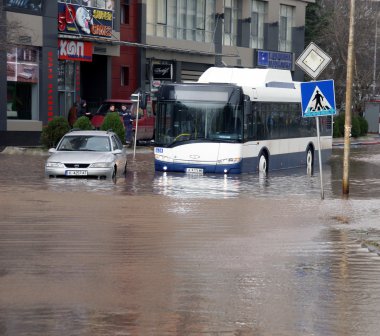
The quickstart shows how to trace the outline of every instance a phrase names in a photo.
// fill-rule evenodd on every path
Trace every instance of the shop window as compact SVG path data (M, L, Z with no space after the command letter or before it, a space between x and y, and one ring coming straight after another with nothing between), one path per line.
M121 86L128 86L129 84L129 67L123 66L121 68Z
M18 46L7 49L7 118L30 120L38 117L38 100L39 64L38 66L39 56L38 48L23 46Z
M121 0L120 8L121 14L121 24L129 24L130 8L129 0Z

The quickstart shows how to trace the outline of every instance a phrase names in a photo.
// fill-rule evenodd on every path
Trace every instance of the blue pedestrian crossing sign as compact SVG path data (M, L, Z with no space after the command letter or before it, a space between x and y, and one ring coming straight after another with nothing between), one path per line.
M301 94L302 116L305 117L312 117L332 115L336 114L335 100L334 81L332 80L325 80L319 81L305 82L301 83Z

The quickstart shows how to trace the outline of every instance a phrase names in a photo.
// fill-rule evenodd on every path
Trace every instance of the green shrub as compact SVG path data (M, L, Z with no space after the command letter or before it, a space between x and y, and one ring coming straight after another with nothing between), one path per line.
M362 117L352 116L351 121L352 126L351 129L351 136L355 138L357 137L366 135L368 131L368 123L365 118ZM342 113L336 117L334 117L333 136L334 137L344 137L345 113Z
M337 138L338 137L343 137L344 135L344 131L345 115L344 113L340 113L337 117L334 117L333 132L333 137Z
M126 141L125 140L125 132L124 125L120 118L119 114L116 112L111 112L107 113L101 126L101 130L111 130L117 134L122 142Z
M351 132L351 136L355 138L359 137L361 134L360 123L358 117L352 117L352 123Z
M360 136L364 136L367 135L368 131L368 122L364 117L360 116L358 118L360 125Z
M60 117L55 117L49 122L47 126L44 127L41 134L40 141L43 147L48 148L55 147L63 136L65 134L70 130L70 126L66 117L60 116L58 116Z
M75 122L73 126L73 128L77 128L83 130L92 130L93 128L93 127L88 117L84 116L80 116Z

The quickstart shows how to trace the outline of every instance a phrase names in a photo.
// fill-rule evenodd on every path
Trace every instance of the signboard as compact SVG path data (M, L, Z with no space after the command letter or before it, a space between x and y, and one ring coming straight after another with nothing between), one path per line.
M293 53L287 52L271 51L261 50L257 50L257 66L267 68L280 69L293 71Z
M88 42L76 40L77 41L62 39L58 39L58 58L61 60L84 61L91 62L92 58L93 51L91 42Z
M67 34L91 36L95 37L112 38L113 22L113 11L104 9L94 8L72 4L60 3L58 5L58 31Z
M316 79L331 61L331 57L328 55L315 44L311 42L308 47L304 50L296 61L296 64L313 79Z
M336 114L335 100L334 81L332 80L325 80L323 81L317 81L307 82L301 83L301 94L302 116L305 117L314 117L332 115Z
M171 80L173 76L173 68L172 64L153 64L153 80Z

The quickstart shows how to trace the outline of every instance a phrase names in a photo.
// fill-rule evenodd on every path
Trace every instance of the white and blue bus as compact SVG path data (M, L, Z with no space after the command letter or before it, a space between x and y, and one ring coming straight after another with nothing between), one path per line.
M236 174L244 172L266 172L273 170L304 166L312 169L318 144L315 118L302 118L300 83L292 80L290 71L271 69L224 68L212 67L202 74L198 82L181 84L169 83L161 85L157 96L155 140L155 171ZM330 156L332 148L332 116L320 117L320 139L322 160L326 161Z

